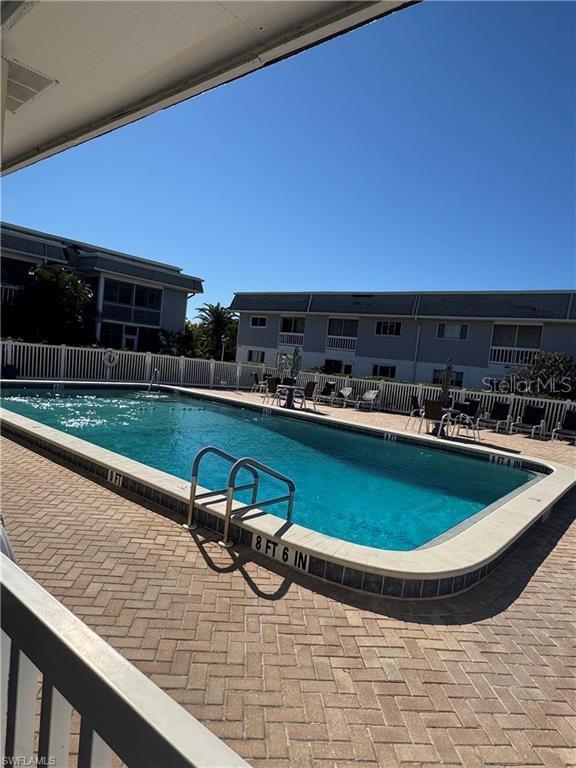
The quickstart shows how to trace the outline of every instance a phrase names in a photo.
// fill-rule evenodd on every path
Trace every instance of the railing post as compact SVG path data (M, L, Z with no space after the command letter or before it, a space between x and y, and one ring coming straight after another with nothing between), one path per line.
M11 365L13 361L13 341L7 341L3 343L5 347L5 359L4 364Z
M152 357L151 352L146 352L145 363L145 371L144 375L145 377L145 381L149 382L151 377Z
M66 378L66 364L67 350L66 345L60 345L59 366L59 380Z
M236 388L237 392L240 388L240 385L242 368L242 364L240 363L236 363Z
M184 381L184 368L185 360L184 356L180 356L179 363L179 379L180 385L183 385Z
M210 374L209 387L212 388L214 387L215 369L215 360L213 359L211 360L210 361Z

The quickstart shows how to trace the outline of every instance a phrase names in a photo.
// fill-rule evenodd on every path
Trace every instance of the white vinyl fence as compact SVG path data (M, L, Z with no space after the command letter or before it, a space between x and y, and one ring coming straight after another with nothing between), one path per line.
M264 373L273 374L277 372L275 368L258 364L222 362L211 360L115 350L110 356L110 350L8 341L0 341L0 366L13 365L22 379L47 379L77 381L114 381L147 383L153 380L158 383L211 388L251 389L255 375L261 379ZM337 389L347 386L352 387L356 398L372 389L379 389L378 409L405 414L412 410L412 397L421 405L425 399L438 399L439 386L329 375L316 372L302 371L298 377L298 384L303 386L310 380L317 381L317 392L329 381L337 381ZM511 414L514 421L520 418L527 404L544 406L548 433L555 428L568 409L576 406L572 401L538 398L453 388L451 392L457 402L469 398L480 399L482 409L489 410L494 401L512 402Z

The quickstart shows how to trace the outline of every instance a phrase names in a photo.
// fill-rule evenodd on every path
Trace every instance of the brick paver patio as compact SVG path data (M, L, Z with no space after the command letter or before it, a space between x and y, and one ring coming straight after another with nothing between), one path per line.
M373 599L296 574L240 546L223 552L206 531L192 538L174 521L124 498L6 439L2 439L2 511L20 565L86 622L252 764L260 768L374 768L378 766L563 766L576 764L576 695L575 657L576 495L566 498L558 511L483 582L463 596L422 604Z

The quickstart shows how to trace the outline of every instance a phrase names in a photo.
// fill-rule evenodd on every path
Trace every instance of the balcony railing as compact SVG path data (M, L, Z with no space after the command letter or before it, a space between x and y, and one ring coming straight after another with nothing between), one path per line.
M327 336L326 341L326 349L343 350L355 350L356 346L356 337L332 336Z
M0 728L3 763L9 765L46 765L109 768L115 755L128 767L215 768L249 768L247 763L68 610L6 556L0 553L2 642L2 720ZM73 709L80 715L80 737L77 757L71 754L70 740L71 718ZM37 698L41 699L39 724L37 720Z
M302 346L304 339L304 334L294 333L286 333L280 332L278 338L278 344L297 346Z
M540 350L530 348L508 347L496 347L492 346L490 350L489 362L493 364L508 365L519 365L532 362L540 353Z
M104 320L114 320L132 324L143 324L153 326L160 326L160 311L143 308L136 306L103 302L101 317Z
M0 287L0 301L5 304L11 304L19 293L23 290L23 286L6 284L2 284Z

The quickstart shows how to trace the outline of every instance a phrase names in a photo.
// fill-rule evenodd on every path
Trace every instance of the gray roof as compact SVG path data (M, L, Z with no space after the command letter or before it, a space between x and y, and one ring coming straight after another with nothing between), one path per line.
M112 272L129 277L138 277L196 293L203 293L202 279L184 274L179 267L147 259L59 236L2 222L1 227L1 239L2 251L8 250L24 254L36 258L67 264L80 270L91 270Z
M236 293L230 308L236 311L285 312L304 312L339 315L461 317L527 319L576 319L576 293L569 291L489 291L483 292L424 292L414 293L392 292L358 293Z

